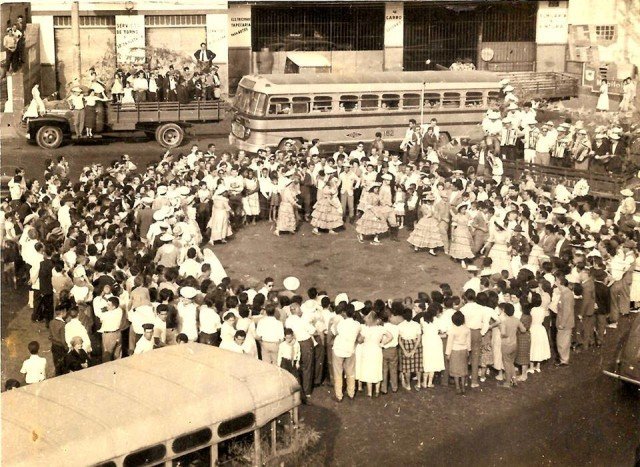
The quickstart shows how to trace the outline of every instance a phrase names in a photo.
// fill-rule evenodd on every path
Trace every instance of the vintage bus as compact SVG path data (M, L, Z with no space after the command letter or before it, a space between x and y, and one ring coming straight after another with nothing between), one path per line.
M243 77L239 84L233 107L234 112L229 140L235 147L254 153L265 146L278 147L289 138L302 143L318 137L322 144L333 145L372 141L377 131L381 132L386 142L397 143L402 141L411 118L427 123L432 118L437 118L443 139L467 137L476 132L486 110L500 95L499 77L496 73L480 71L425 71L421 72L383 72L364 74L306 74L252 75Z
M245 463L260 465L266 448L272 454L280 447L287 432L281 428L297 423L300 387L292 375L273 365L245 356L202 344L193 343L167 347L144 354L114 361L17 389L2 394L2 461L5 466L73 466L90 465L107 467L153 465L189 465L196 458L200 465L218 465L219 451L230 452L227 444L240 437L249 437L253 443L253 454Z

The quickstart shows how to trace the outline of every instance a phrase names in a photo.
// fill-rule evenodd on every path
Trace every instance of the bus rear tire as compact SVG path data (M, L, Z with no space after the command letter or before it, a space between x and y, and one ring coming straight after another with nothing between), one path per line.
M36 141L39 146L45 149L55 149L61 146L64 137L63 132L61 128L57 126L45 125L38 129L36 136Z
M171 149L179 147L184 139L184 131L182 127L174 123L165 123L158 127L155 132L155 139L163 148Z

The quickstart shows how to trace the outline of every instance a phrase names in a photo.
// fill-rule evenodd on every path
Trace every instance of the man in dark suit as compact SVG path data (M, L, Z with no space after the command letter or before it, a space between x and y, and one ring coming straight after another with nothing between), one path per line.
M37 305L34 309L32 320L39 321L44 320L47 325L53 319L54 305L54 294L52 280L53 263L51 259L53 252L53 247L47 244L43 250L44 258L40 265L38 276L39 287Z
M50 337L51 345L51 349L56 377L66 373L65 359L68 349L65 338L65 320L66 310L62 309L55 311L55 317L49 324Z
M200 48L194 54L194 56L197 61L199 67L204 70L208 70L212 63L212 62L216 56L216 54L210 50L207 49L206 43L200 43Z

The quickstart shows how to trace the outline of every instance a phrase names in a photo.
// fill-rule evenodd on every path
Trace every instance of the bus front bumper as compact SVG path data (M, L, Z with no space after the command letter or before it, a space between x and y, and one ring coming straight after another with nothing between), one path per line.
M257 153L259 149L264 149L264 147L256 144L252 144L246 141L239 138L232 134L229 134L228 139L230 145L239 150L243 150L248 153L253 153L253 154Z

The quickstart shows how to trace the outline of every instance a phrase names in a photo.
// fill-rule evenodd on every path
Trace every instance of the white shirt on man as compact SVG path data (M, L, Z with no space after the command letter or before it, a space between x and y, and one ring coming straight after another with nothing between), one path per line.
M346 318L339 322L336 327L336 336L334 341L333 350L335 356L342 358L350 358L355 352L356 341L360 332L361 326L360 324L352 318Z
M24 361L20 372L25 375L25 383L30 384L36 383L42 381L46 378L46 359L37 355L31 355L28 359Z

